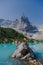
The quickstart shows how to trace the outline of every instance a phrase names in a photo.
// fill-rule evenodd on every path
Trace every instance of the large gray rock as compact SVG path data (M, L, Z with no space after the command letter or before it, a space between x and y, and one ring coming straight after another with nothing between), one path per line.
M13 53L11 57L21 58L28 54L30 54L30 57L33 59L37 58L36 57L34 53L31 48L27 46L23 43L21 43L18 48L19 49L16 49L14 53ZM26 49L26 47L27 47L27 48Z

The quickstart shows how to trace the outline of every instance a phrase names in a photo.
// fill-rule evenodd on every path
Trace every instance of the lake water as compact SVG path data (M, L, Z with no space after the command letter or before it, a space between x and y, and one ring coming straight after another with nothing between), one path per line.
M26 64L22 61L16 59L10 58L11 54L16 50L16 46L14 44L8 43L6 44L0 44L0 65L24 65ZM40 44L34 43L29 43L30 48L33 50L37 57L38 58L39 58L43 59L43 43L38 43Z
M35 54L38 59L42 59L43 61L43 43L34 43L29 45L32 50L33 50Z

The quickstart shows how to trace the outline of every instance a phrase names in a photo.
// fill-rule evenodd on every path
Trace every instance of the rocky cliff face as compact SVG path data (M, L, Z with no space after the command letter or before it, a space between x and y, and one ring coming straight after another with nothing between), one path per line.
M15 28L19 30L25 32L23 31L29 32L33 32L31 31L37 30L37 27L31 24L29 20L28 21L28 17L24 16L22 16L18 19L17 19L11 23L13 24L10 25L10 27Z
M20 17L21 18L14 20L16 21L5 20L1 19L3 20L0 19L0 26L3 27L9 27L14 29L14 28L23 32L31 32L38 29L37 28L37 27L31 24L29 20L27 19L29 18L23 15Z

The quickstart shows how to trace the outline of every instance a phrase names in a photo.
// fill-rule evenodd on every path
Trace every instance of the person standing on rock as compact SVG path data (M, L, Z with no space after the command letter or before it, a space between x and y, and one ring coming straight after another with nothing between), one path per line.
M22 48L21 53L24 57L27 53L28 55L28 47L27 40L28 39L24 38L22 43L21 43L23 46L23 50Z

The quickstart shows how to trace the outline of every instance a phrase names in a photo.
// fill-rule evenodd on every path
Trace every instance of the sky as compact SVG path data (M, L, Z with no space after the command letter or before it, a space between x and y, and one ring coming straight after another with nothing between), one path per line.
M0 0L0 19L3 19L14 20L18 18L19 18L24 12L25 16L27 16L30 22L35 25L43 25L43 0Z

